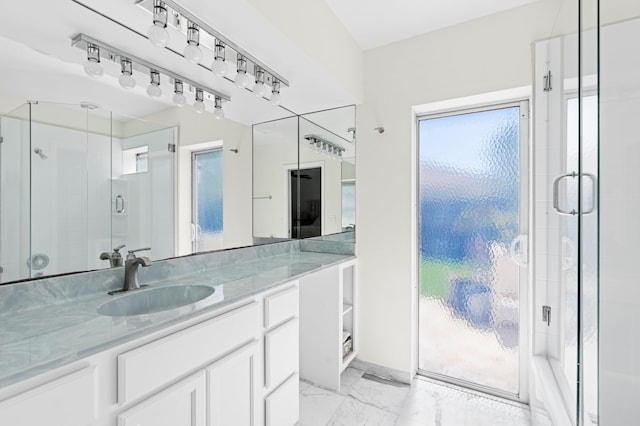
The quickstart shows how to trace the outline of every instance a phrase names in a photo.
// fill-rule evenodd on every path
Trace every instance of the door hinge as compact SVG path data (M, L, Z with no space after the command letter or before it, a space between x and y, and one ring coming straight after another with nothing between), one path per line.
M551 71L548 71L546 75L543 78L544 82L543 86L543 90L544 92L548 92L552 91L552 75Z
M542 320L547 323L548 326L550 326L551 318L551 308L552 307L544 305L546 306L542 306Z
M176 144L174 143L169 143L168 146L168 152L175 153L176 149Z

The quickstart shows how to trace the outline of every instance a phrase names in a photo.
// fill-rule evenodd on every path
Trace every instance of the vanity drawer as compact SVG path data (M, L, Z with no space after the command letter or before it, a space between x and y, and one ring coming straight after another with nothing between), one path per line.
M96 418L96 367L87 367L80 370L56 379L4 401L0 402L0 425L36 425L59 426L83 426L93 423Z
M270 328L286 320L297 316L298 314L299 296L298 287L297 285L274 294L269 295L264 298L264 328Z
M118 400L120 404L134 400L164 386L213 361L257 336L259 332L260 313L259 304L254 301L249 304L130 351L117 356L118 376Z
M299 382L298 375L295 374L273 392L265 398L265 420L266 426L292 426L299 420Z
M299 369L299 328L297 319L292 319L274 330L265 335L265 384L266 388L270 389L278 385L292 374L297 373Z

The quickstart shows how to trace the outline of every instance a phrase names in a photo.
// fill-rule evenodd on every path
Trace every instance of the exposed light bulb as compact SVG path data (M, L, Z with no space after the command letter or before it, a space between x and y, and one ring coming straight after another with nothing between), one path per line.
M104 73L104 69L102 67L99 62L89 59L84 65L84 70L90 77L94 78L98 78L102 77Z
M194 64L198 64L202 58L203 54L201 49L199 47L199 27L194 23L188 20L187 37L187 44L183 52L185 59Z
M212 66L212 70L214 74L218 77L222 77L227 74L228 69L228 65L224 60L223 58L217 57L213 63Z
M166 30L168 13L165 5L162 0L154 0L153 15L153 23L148 30L147 34L150 41L155 45L159 47L165 47L168 45L170 38L168 31Z
M185 105L187 100L183 93L183 82L175 78L174 83L174 93L173 100L174 104L175 104L180 107Z
M224 112L222 108L222 98L219 96L215 96L214 101L214 115L216 119L220 119L224 118Z
M280 83L279 81L274 79L272 90L272 94L270 98L270 103L271 101L272 105L276 106L280 105L281 100L280 91Z
M150 84L147 88L146 92L147 92L148 95L152 97L156 97L156 98L161 96L161 90L159 86L152 84Z
M246 60L242 55L238 54L237 59L237 73L234 79L235 85L240 88L246 88L249 84L250 81L247 75L247 64Z
M180 107L185 105L187 101L186 97L181 93L175 93L173 97L173 103L176 105Z
M193 105L193 106L197 113L203 113L205 110L205 106L203 100L204 100L203 95L203 89L199 88L196 88L195 101Z
M184 54L185 59L192 63L197 64L199 63L203 56L202 51L197 44L188 43L185 47L183 54Z
M150 70L150 83L146 90L148 95L152 97L156 97L156 98L161 96L162 92L159 86L160 84L160 74L154 70Z
M87 44L87 60L84 65L84 70L86 74L93 78L100 78L104 74L104 70L100 64L100 50L98 46L93 44Z
M149 28L147 35L149 40L155 45L159 47L165 47L169 44L170 38L169 34L165 27L160 24L153 23Z
M263 97L266 92L266 86L261 82L257 82L253 89L253 91L256 97Z
M248 87L250 80L246 73L246 71L244 72L238 72L235 77L234 80L235 85L240 88L244 88Z
M228 71L228 65L225 61L225 49L224 44L220 41L216 39L214 51L214 55L215 59L212 65L212 70L214 74L218 77L223 77Z
M203 101L195 101L193 106L197 113L203 113L205 110L205 106Z
M125 89L131 89L135 87L136 86L136 82L134 78L131 74L121 74L119 78L119 84Z
M136 82L132 75L133 68L132 67L132 62L127 58L122 57L120 60L121 64L121 74L119 78L119 84L125 89L130 89L135 88Z

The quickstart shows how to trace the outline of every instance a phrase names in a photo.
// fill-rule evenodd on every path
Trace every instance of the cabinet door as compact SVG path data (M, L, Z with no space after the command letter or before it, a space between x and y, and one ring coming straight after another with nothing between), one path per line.
M118 416L118 426L205 426L206 420L206 372L202 371L176 384L156 395L136 405Z
M250 426L254 425L256 392L257 388L255 370L256 361L258 357L257 352L258 344L256 340L215 363L207 369L209 392L209 426Z
M294 374L273 392L265 398L265 420L266 426L292 426L299 420L299 383L298 375Z

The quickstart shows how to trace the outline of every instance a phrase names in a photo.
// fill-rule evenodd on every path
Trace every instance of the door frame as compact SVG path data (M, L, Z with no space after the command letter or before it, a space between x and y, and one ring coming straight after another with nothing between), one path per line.
M529 373L531 357L532 322L530 318L531 282L532 269L531 264L533 243L530 237L531 225L531 217L529 210L532 203L531 197L533 193L531 174L533 168L531 151L532 147L531 141L530 96L524 96L465 106L447 108L424 113L416 113L414 122L416 147L415 164L415 210L416 224L414 257L416 255L415 270L417 283L415 287L416 309L415 322L416 320L415 349L416 365L419 365L420 315L419 309L420 286L420 265L419 260L420 234L418 225L420 220L420 122L425 120L514 107L520 107L519 132L519 156L520 172L519 192L520 196L519 213L520 235L527 235L527 266L520 266L519 281L519 393L515 394L436 373L417 368L417 374L437 380L503 398L523 403L529 403Z
M198 253L197 249L198 231L198 224L196 223L198 195L197 194L197 189L196 157L199 155L219 151L223 152L223 145L206 148L198 149L190 151L191 181L191 226L192 232L191 239L192 253ZM224 245L224 221L223 223L223 233L222 231ZM224 167L224 153L223 155L223 169ZM224 204L223 206L223 212L224 210ZM224 187L223 192L224 194Z
M306 169L319 168L321 169L321 235L324 235L325 225L325 165L324 161L311 161L284 165L284 188L287 201L285 205L285 213L283 217L285 218L288 238L292 238L292 228L293 226L291 214L291 193L290 174L292 170L296 170L299 172Z

